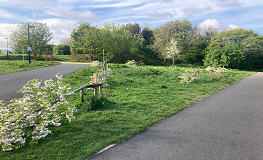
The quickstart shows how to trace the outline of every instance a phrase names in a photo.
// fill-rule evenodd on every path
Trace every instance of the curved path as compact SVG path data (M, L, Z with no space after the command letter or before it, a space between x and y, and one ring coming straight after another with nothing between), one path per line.
M263 73L257 73L244 79L239 82L217 92L190 106L182 111L151 127L142 133L135 136L128 140L94 156L91 160L262 160L263 158Z
M36 79L43 80L52 79L56 79L56 74L59 73L64 77L83 68L84 68L90 64L84 63L68 63L62 62L62 64L54 66L47 67L35 69L24 71L0 75L0 100L3 100L8 101L14 98L18 98L22 97L23 93L17 93L29 80Z

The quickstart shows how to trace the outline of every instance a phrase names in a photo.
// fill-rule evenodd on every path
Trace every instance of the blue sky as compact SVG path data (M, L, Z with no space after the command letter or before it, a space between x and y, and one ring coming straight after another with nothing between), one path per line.
M104 23L111 23L124 24L137 22L142 26L146 25L154 28L160 26L168 21L188 19L192 23L202 27L211 25L215 26L221 30L239 28L251 29L260 34L263 34L263 0L0 0L0 48L5 50L7 40L3 39L10 36L11 32L16 30L18 25L22 22L33 21L38 21L47 23L53 33L54 37L51 43L58 44L63 39L70 36L71 31L81 21L89 22L95 26L102 27Z

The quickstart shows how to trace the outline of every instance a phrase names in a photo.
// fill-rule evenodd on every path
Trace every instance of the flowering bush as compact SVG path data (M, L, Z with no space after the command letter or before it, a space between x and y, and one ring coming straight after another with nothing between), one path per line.
M221 77L221 73L225 73L226 72L226 68L222 67L224 68L219 67L217 68L208 66L206 69L206 70L208 73L207 74L211 77L215 79L216 79Z
M202 78L200 76L199 71L200 73L199 69L196 71L189 70L185 69L185 72L180 75L179 77L181 80L181 84L182 82L186 82L188 83L192 82L196 80L202 80Z
M132 66L136 66L137 62L134 60L130 61L130 60L126 63L125 64L125 65Z
M107 87L110 85L107 83L107 79L112 76L111 71L111 69L110 68L104 69L103 68L99 70L97 76L97 83L99 84L103 84L103 86ZM94 83L94 78L93 76L89 77L91 78L91 83Z
M0 142L3 151L6 151L21 147L26 142L26 138L30 136L33 142L45 137L52 132L47 128L49 124L50 125L58 126L62 124L60 123L61 118L60 115L65 114L67 119L71 122L75 118L73 115L77 110L76 108L68 105L67 96L74 93L69 90L71 89L69 85L62 85L62 75L57 74L58 81L48 80L44 81L44 82L34 79L28 82L19 92L26 93L32 93L30 94L26 94L21 98L11 100L10 103L4 105L0 107ZM57 98L56 103L50 102ZM4 103L1 100L0 103Z
M94 61L92 62L92 66L97 67L102 67L103 63L104 62Z

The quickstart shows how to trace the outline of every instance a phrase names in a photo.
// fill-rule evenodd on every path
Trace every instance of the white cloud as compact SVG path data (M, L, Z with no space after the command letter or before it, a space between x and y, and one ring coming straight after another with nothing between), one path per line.
M148 17L161 18L174 17L174 14L170 12L152 12L154 13L150 13L147 15Z
M53 40L52 38L51 43L55 44L55 45L59 44L60 40L66 38L70 37L70 35L73 29L75 28L76 24L74 21L59 19L46 19L44 20L40 20L40 22L45 23L50 27L50 30L53 34Z
M10 24L4 23L0 23L0 49L6 49L7 46L6 42L7 44L7 40L5 38L9 37L11 32L11 31L15 31L17 29L18 25L16 24Z
M213 19L207 19L205 20L199 24L200 28L205 29L210 27L214 27L218 29L219 31L226 30L235 29L239 28L239 26L234 24L229 24L227 25L223 23L218 21L219 20Z
M241 3L237 0L213 0L211 1L216 2L216 5L220 7L225 7L229 8L236 7L241 7Z
M194 6L190 6L192 7L184 8L183 7L182 12L186 14L185 15L192 17L190 16L194 16L202 14L206 12L212 11L213 10L211 6L200 7Z
M88 20L86 21L91 21L95 22L99 20L97 16L93 13L91 11L87 10L83 12L78 12L70 10L72 9L71 7L63 6L57 6L59 7L54 7L50 9L47 10L47 12L48 14L72 20L81 21Z

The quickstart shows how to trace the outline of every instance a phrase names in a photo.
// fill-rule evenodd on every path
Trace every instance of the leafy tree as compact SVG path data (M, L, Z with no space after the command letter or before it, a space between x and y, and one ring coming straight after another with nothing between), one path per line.
M220 47L219 45L215 47L211 50L209 50L204 61L204 65L207 66L213 66L235 68L240 68L244 59L243 55L241 54L242 50L240 44L236 43L228 43L230 44L226 44L224 47Z
M193 64L197 64L202 65L203 63L203 61L208 50L209 49L207 49L210 43L213 39L218 33L218 31L215 27L211 26L212 27L203 28L199 28L192 32L188 36L188 38L191 43L189 49L183 54L178 58L183 62Z
M165 63L166 60L167 48L170 48L170 43L173 39L177 41L177 46L179 50L180 50L182 55L187 53L187 52L193 45L193 37L195 34L196 26L191 23L187 20L178 20L174 21L170 21L158 27L154 30L154 35L155 39L154 43L154 47L159 50L159 51L162 55Z
M119 25L113 23L111 24L105 24L100 33L100 40L102 44L102 48L105 49L105 56L108 60L113 62L122 63L126 62L133 57L132 55L136 50L138 46L137 47L137 42L134 41L134 37L129 32Z
M229 67L234 68L242 69L261 68L263 67L263 59L261 58L263 54L263 49L262 44L263 46L262 36L256 33L251 30L241 29L236 29L223 31L216 35L209 45L209 50L205 59L204 62L205 65L212 65L210 64Z
M55 45L48 44L48 46L47 44L43 51L43 54L53 54L53 49Z
M134 24L129 23L129 24L124 25L123 28L128 31L139 41L141 36L141 28L139 24L138 23L134 23Z
M70 55L71 54L70 50L70 46L65 44L61 44L56 46L53 48L53 53L57 55Z
M36 54L41 55L43 51L48 44L48 43L53 37L52 38L52 33L46 23L36 22L24 22L19 25L17 30L12 32L10 38L11 47L14 51L16 53L22 53L22 47L27 48L29 44L28 43L28 27L29 29L29 39L30 45L32 48L31 52L34 54ZM30 27L30 26L34 26L35 27Z
M154 36L153 32L150 28L150 27L145 26L143 29L141 34L143 39L142 38L142 43L144 46L148 45L152 45L154 41Z

